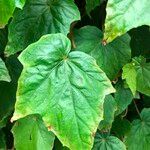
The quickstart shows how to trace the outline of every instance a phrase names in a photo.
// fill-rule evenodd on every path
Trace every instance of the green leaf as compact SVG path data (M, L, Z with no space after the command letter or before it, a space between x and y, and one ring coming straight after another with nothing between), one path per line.
M120 36L122 35L131 29L139 26L146 25L150 25L150 20L147 18L150 18L150 11L149 7L150 5L150 1L148 0L142 0L142 2L139 0L108 0L106 11L107 13L105 23L105 30L104 39L105 39L109 42L110 42L118 36Z
M11 81L8 70L7 69L5 65L5 64L1 58L0 59L0 81L5 81L10 82Z
M94 145L92 150L126 150L126 148L123 142L116 137L115 136L111 136L103 134L101 134L97 133L95 138Z
M126 140L126 144L128 148L128 150L149 150L150 148L150 108L146 108L142 110L141 115L141 120L138 119L133 121L132 123L132 127L131 130L128 135Z
M95 7L100 5L101 0L86 0L86 10L88 15L90 16L90 13Z
M0 130L0 150L6 150L6 145L5 136L2 130Z
M133 63L129 63L127 64L123 67L123 70L122 79L126 79L126 81L134 96L136 93L136 74L137 76L135 68Z
M43 123L41 118L39 116L35 115L31 115L17 121L13 127L12 131L14 136L14 145L16 149L21 150L42 150L40 149L47 150L52 150L55 136L54 135L52 132L49 132Z
M66 36L70 29L70 24L75 21L80 19L80 14L76 5L75 5L73 0L27 0L26 4L23 10L16 10L14 14L14 17L12 21L9 26L9 31L8 44L5 51L7 55L10 55L23 50L30 44L36 41L43 35L50 33L64 33Z
M68 147L73 150L81 150L83 149L90 150L93 144L93 139L92 135L95 133L99 123L102 119L103 113L103 104L105 96L115 91L105 73L100 69L96 63L95 59L88 55L82 52L77 52L77 51L69 53L71 48L71 44L68 38L62 34L52 34L43 36L39 41L35 43L30 45L25 51L23 51L19 58L24 67L23 71L20 77L18 85L17 98L15 108L15 112L12 120L16 120L20 118L24 117L30 114L40 114L42 117L47 127L49 127L56 135L62 143L63 145Z
M104 119L100 122L99 126L99 130L106 129L110 129L113 121L114 121L114 116L115 112L117 109L117 104L115 100L112 95L109 95L105 97L104 106Z
M97 63L100 67L112 81L116 76L119 71L123 66L124 65L130 61L131 55L130 43L130 38L127 34L123 36L118 38L111 43L105 45L104 43L103 45L103 35L101 31L97 28L93 26L87 26L75 31L75 43L78 51L82 51L89 54L95 58L97 62Z
M122 78L125 79L126 79L126 81L134 95L136 90L146 95L150 96L150 75L149 77L150 73L150 63L146 63L146 59L144 57L140 56L141 57L137 57L133 58L131 63L127 64L123 67L123 73Z
M3 28L7 23L10 17L12 17L13 13L15 9L15 7L22 8L24 6L25 2L25 0L1 0L0 3L0 15L1 13L0 22L0 28Z
M115 133L115 135L119 138L123 139L124 137L125 136L130 132L131 128L131 123L126 119L124 119L119 116L120 117L116 117L112 125L111 132Z
M130 43L132 51L132 55L133 57L142 55L143 56L148 59L150 59L150 37L149 39L150 35L150 27L148 26L143 26L136 28L132 29L129 33L131 37L131 43Z
M132 101L133 97L133 95L129 88L125 88L123 83L122 82L118 82L115 87L116 91L114 95L115 100L117 104L117 108L116 115L118 115L122 113L128 106Z

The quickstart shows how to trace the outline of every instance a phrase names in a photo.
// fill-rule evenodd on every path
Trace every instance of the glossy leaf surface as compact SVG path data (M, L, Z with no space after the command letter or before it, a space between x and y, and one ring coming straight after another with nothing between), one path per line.
M19 80L17 95L17 101L15 107L15 112L12 120L16 120L20 118L24 117L28 115L37 113L41 115L46 125L49 129L55 133L55 134L63 144L73 150L80 149L85 149L90 150L93 144L93 136L103 115L103 104L105 96L106 95L115 91L105 73L100 69L96 63L95 59L88 55L82 52L77 52L77 51L69 53L71 48L71 44L68 38L62 34L52 34L44 36L37 42L31 45L19 56L19 60L20 60L24 67L24 68Z
M109 42L113 40L118 36L120 36L122 35L131 29L139 26L146 25L150 25L150 20L147 18L150 18L150 11L149 7L150 5L150 1L148 0L142 0L142 2L139 0L108 0L106 11L107 13L105 23L105 32L104 39L105 39Z

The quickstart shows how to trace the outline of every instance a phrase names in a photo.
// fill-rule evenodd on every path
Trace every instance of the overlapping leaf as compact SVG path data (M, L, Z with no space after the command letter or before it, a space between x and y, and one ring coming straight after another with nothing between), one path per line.
M13 127L12 131L14 136L14 145L16 149L21 150L39 150L43 149L44 150L52 150L54 141L54 134L48 131L44 124L43 123L40 117L36 115L31 115L17 121Z
M118 36L120 36L128 31L133 28L143 25L150 25L150 19L147 18L150 18L150 11L149 7L150 5L150 1L148 0L142 0L142 2L139 0L108 0L106 11L107 12L105 24L105 30L104 39L105 39L109 42L116 38Z
M93 144L93 136L103 115L103 104L105 96L106 95L114 91L113 87L103 71L97 66L95 59L88 55L82 52L77 52L77 51L69 53L71 46L70 41L62 34L52 34L44 36L37 42L31 45L19 56L19 60L20 60L24 67L23 71L19 80L17 95L17 100L15 108L15 112L12 120L16 120L30 114L38 113L42 116L44 121L49 128L54 132L63 144L73 150L80 150L85 149L90 150Z
M5 150L6 149L6 145L5 136L2 130L0 130L0 150Z
M126 81L134 95L136 90L140 92L149 96L150 96L150 63L146 63L146 59L144 57L140 56L141 57L137 57L133 58L131 63L127 64L123 67L123 73L122 78L125 79L126 79Z
M7 69L5 65L5 64L1 58L0 59L0 81L5 81L10 82L11 80Z
M131 130L128 135L126 140L126 144L128 148L128 150L149 150L150 148L150 108L146 108L142 110L141 115L141 120L138 119L133 121L132 123L132 127Z
M113 150L126 150L126 148L124 144L121 140L116 137L112 136L110 136L103 134L97 133L95 138L94 145L92 150L110 150L108 149Z
M121 139L122 139L130 132L131 128L131 124L128 120L123 118L119 116L117 117L116 117L112 125L111 131L114 133L115 133L115 135Z
M139 56L141 55L148 59L150 59L150 37L149 39L150 35L150 27L148 26L143 26L136 28L132 29L129 33L131 37L131 41L130 45L132 50L132 57Z
M0 15L1 13L0 20L0 28L3 28L7 23L10 17L12 17L13 13L15 9L15 7L22 8L24 6L25 2L25 0L1 0L0 3Z
M75 43L78 51L82 51L89 54L95 58L98 64L106 74L111 80L114 79L119 71L123 66L124 65L130 61L131 55L131 50L129 45L130 39L130 38L127 34L123 36L118 38L114 41L113 42L106 45L105 46L105 41L103 44L102 38L103 40L103 35L101 31L97 28L93 26L87 26L75 31Z
M80 15L78 9L75 4L73 0L44 0L27 0L26 4L23 10L18 10L14 13L14 17L10 25L9 26L9 31L8 44L6 48L6 54L9 55L13 54L24 49L30 44L36 41L43 35L50 33L62 33L66 35L69 33L70 27L70 25L72 22L80 19Z
M100 122L99 126L99 130L106 129L110 129L113 121L114 121L115 112L117 109L117 104L114 98L112 97L114 96L109 95L105 97L104 106L104 119Z
M115 100L117 104L117 111L116 113L117 115L123 112L128 106L132 101L133 97L133 95L130 89L129 88L125 88L123 83L122 82L118 82L120 83L117 83L115 87L116 91L114 95Z
M86 10L88 15L90 15L90 13L95 7L100 5L101 0L86 0Z
M22 69L22 67L20 63L16 57L17 56L12 56L6 59L6 64L8 69L10 73L11 79L12 79L11 82L7 82L1 81L0 84L0 128L5 126L8 120L8 118L12 112L13 111L16 97L17 82L21 71Z

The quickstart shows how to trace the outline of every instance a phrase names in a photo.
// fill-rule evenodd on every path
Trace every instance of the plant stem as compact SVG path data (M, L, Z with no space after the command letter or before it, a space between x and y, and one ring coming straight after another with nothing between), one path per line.
M134 105L139 116L142 121L142 119L140 113L140 112L135 101L136 100L133 100L134 104Z

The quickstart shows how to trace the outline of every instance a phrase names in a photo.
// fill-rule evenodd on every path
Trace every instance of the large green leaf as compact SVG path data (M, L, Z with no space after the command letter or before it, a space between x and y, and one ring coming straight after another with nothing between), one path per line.
M97 133L95 138L94 145L92 150L126 150L126 148L123 142L116 137L115 136L111 136L104 134Z
M109 42L116 38L116 37L121 35L125 33L131 29L142 25L150 25L150 19L147 18L150 18L150 11L149 7L150 5L150 1L148 0L120 0L108 0L106 11L107 12L105 24L105 30L104 39L105 39Z
M0 0L0 15L1 13L0 22L0 28L3 28L7 23L10 17L12 17L13 13L15 9L15 7L22 8L24 6L25 2L25 0Z
M106 74L111 80L115 78L120 69L130 60L131 56L131 51L129 43L130 42L130 38L127 34L123 36L118 38L114 41L113 42L106 45L104 44L103 43L102 38L103 40L103 35L101 31L97 28L93 26L87 26L75 31L75 43L78 51L82 51L87 53L94 57L96 60L98 64Z
M125 79L126 79L126 81L133 93L134 95L136 90L140 92L149 96L150 96L150 63L146 63L146 59L144 57L140 56L141 57L137 57L133 58L131 63L127 64L123 67L123 73L122 78Z
M43 123L41 118L39 116L35 115L34 116L32 115L33 116L28 116L24 118L17 121L14 126L12 130L14 137L14 145L16 149L21 150L42 150L40 149L47 150L52 150L55 136L54 135L52 132L49 132Z
M99 126L99 130L106 129L110 129L113 121L114 121L115 112L117 109L117 104L115 100L112 95L109 95L105 97L104 106L104 119L100 122Z
M129 88L125 88L123 83L122 82L118 82L115 87L116 91L114 95L115 100L117 104L117 109L116 113L117 115L123 112L128 106L132 101L133 97L133 95L130 89Z
M5 65L5 64L1 58L0 59L0 81L5 81L10 82L11 80L7 69Z
M82 52L77 52L77 51L69 53L71 48L71 44L68 38L62 34L52 34L44 36L37 42L31 45L19 56L19 60L20 60L24 67L24 68L18 83L17 100L15 107L15 112L12 120L16 120L31 114L37 113L41 115L45 123L57 136L63 144L73 150L81 150L83 149L90 150L92 146L93 142L93 134L95 133L99 123L103 116L103 104L105 96L106 95L114 91L114 89L103 71L97 66L95 59L88 55Z
M132 127L131 130L128 135L126 140L126 144L128 148L128 150L149 150L150 148L150 108L146 108L142 110L141 115L141 120L138 119L133 121L132 123Z
M13 54L24 49L30 44L36 41L43 35L50 33L64 33L66 36L70 29L70 25L73 21L78 20L80 19L80 15L77 6L75 5L73 0L27 0L26 4L23 10L16 10L14 14L14 18L9 26L9 31L8 44L6 48L6 54L9 55Z
M90 13L95 7L100 5L101 0L86 0L86 10L88 15L90 16Z

